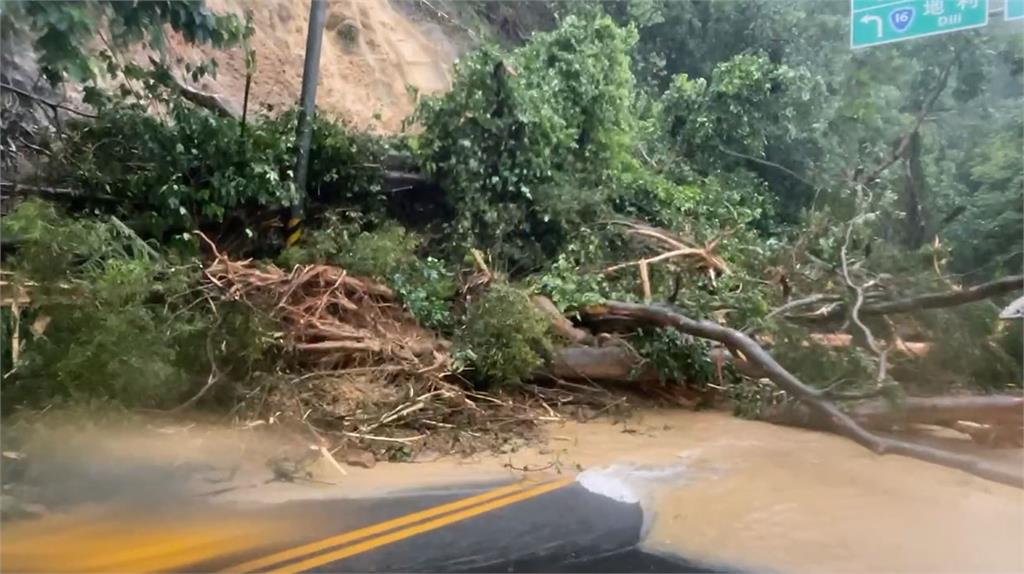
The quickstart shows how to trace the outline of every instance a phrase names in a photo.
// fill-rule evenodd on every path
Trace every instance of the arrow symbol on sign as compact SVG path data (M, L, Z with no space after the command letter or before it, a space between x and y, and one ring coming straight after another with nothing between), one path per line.
M876 31L877 37L881 38L883 35L883 22L882 18L876 15L865 15L859 21L864 24L868 24L873 21L876 25Z

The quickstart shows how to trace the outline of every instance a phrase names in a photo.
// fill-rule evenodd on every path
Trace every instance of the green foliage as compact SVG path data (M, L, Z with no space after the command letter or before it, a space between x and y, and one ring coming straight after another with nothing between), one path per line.
M510 52L488 45L460 61L449 93L424 98L411 121L420 125L403 143L444 195L443 218L424 227L440 232L428 242L386 218L391 203L380 188L389 142L320 117L315 119L308 189L294 190L292 178L295 113L249 120L247 126L186 105L168 92L170 70L160 62L122 64L118 53L139 43L158 48L166 26L193 42L223 46L252 33L236 19L212 15L198 2L109 3L94 0L83 3L6 3L4 18L27 22L49 79L95 80L101 71L130 80L116 97L90 88L85 94L100 116L95 122L66 122L52 165L68 186L84 190L89 211L118 217L67 219L46 204L26 203L3 226L24 241L14 267L41 283L41 312L52 314L52 329L29 345L12 389L35 396L116 397L129 404L164 404L204 378L214 365L223 373L242 374L256 365L266 340L261 320L244 309L221 308L216 320L189 306L198 271L133 233L164 240L199 227L221 233L264 233L258 220L305 197L337 207L300 244L280 255L282 264L329 262L389 284L422 325L456 336L458 357L486 380L512 385L533 373L551 353L549 326L523 292L499 283L470 304L464 317L453 318L456 266L470 247L484 250L496 268L524 278L566 312L605 298L640 299L636 270L603 271L655 251L608 222L628 219L658 226L697 246L714 239L731 272L714 280L678 261L660 261L649 270L652 293L696 315L767 335L779 360L809 384L853 390L874 384L874 357L860 349L842 350L810 343L806 331L763 319L780 302L815 292L850 293L837 272L846 223L857 216L850 251L857 281L905 294L944 288L943 260L966 281L1019 271L1024 131L1017 110L1024 77L1024 51L1015 35L996 27L853 53L845 45L846 6L801 0L708 2L629 0L551 8L560 25ZM952 375L927 389L1004 387L1021 362L1011 346L1021 331L1000 326L987 305L914 317L939 340L922 368ZM643 330L633 345L664 377L708 384L718 376L702 343L666 330ZM757 385L733 385L739 409L749 415L781 399L776 391ZM886 163L910 129L921 125L899 161ZM770 269L786 275L797 290L784 296ZM907 250L905 227L919 224L922 239ZM161 112L155 116L135 92L140 83ZM217 71L212 62L187 67L195 76Z
M340 252L337 262L354 273L368 275L384 281L395 290L406 309L425 327L448 331L453 325L448 301L456 294L456 286L452 277L441 261L432 257L418 257L416 251L422 240L397 224L387 225L376 231L358 234L353 238L349 247Z
M1008 274L1021 272L1021 238L1024 234L1024 216L1020 207L1024 204L1024 158L1021 153L1024 142L1024 124L1018 121L1008 126L972 153L968 159L970 167L965 194L957 199L957 204L965 208L963 215L950 226L949 236L953 243L951 270L963 273L972 272L983 264L1000 263L999 267L986 269L984 274L972 273L970 278L977 280L999 272Z
M790 68L784 65L774 64L764 54L740 54L715 66L710 81L701 78L691 79L684 73L676 77L664 97L663 107L670 136L678 147L682 156L701 166L719 165L726 156L720 149L763 158L770 139L773 144L784 144L787 138L794 138L807 127L801 125L811 114L813 102L820 102L823 95L821 82L814 79L807 70Z
M244 130L237 120L218 116L175 99L167 101L168 112L165 117L153 116L142 105L116 104L101 107L98 120L78 123L59 151L65 178L76 186L105 199L97 205L102 208L114 201L118 210L156 235L175 229L189 230L205 224L216 223L260 209L268 210L288 207L302 196L291 181L294 155L295 112L287 112L272 118L251 118ZM385 148L377 137L353 133L348 127L319 117L314 123L307 194L324 202L358 205L368 216L382 213L379 160Z
M115 220L108 222L86 218L69 219L49 205L34 200L20 204L15 212L3 219L4 231L17 238L19 248L11 266L21 279L34 281L32 319L45 325L44 331L28 338L15 374L4 381L5 405L44 405L54 400L89 401L96 399L112 400L126 406L166 407L204 380L213 368L226 375L245 377L263 357L268 342L264 325L241 305L223 306L212 314L196 288L200 278L198 265L174 264Z
M104 108L96 121L80 123L61 150L68 174L76 185L93 193L113 198L124 213L143 215L155 227L191 229L203 222L220 222L229 214L243 207L285 207L299 199L291 180L293 128L288 118L250 122L243 138L237 121L200 111L180 101L172 101L166 119L151 115L142 106L120 105Z
M787 369L807 384L821 389L834 385L846 391L873 387L876 372L870 352L856 347L838 348L821 344L809 338L806 331L790 325L782 325L775 328L771 334L773 339L772 354Z
M666 328L641 328L630 339L630 343L646 364L654 368L662 381L680 381L695 385L704 385L710 383L720 383L725 381L716 381L717 369L709 354L710 346L706 341L695 339L674 329ZM730 366L723 368L723 376L727 374L730 380L736 377Z
M98 272L111 259L136 259L145 261L153 257L152 248L114 219L109 223L87 218L69 219L51 204L40 201L31 200L20 203L16 211L2 220L4 236L18 241L18 250L14 256L14 265L27 276L44 285L49 285L75 270Z
M432 257L426 257L409 266L390 275L389 285L394 288L404 306L417 320L424 327L446 333L453 332L454 326L450 303L458 290L449 270L442 261Z
M609 258L617 237L610 233L599 233L586 228L579 231L545 271L532 278L532 287L538 292L550 298L556 307L563 312L575 310L586 305L599 303L608 298L611 290L603 273L594 266Z
M574 310L589 305L599 303L606 299L607 287L603 275L596 273L581 273L580 269L563 253L555 261L546 272L541 275L536 281L538 290L549 298L560 311Z
M311 198L334 205L341 204L358 210L367 218L382 218L384 210L384 196L381 192L381 163L389 148L386 142L378 136L357 131L349 125L320 114L314 117L310 151L307 192ZM287 128L294 134L294 112L289 112L280 120L287 124Z
M484 381L496 385L515 385L527 378L545 364L550 357L553 340L548 319L534 307L526 292L504 284L494 284L481 297L470 305L463 327L459 333L455 355L458 360L473 367Z
M925 312L918 319L929 332L941 334L934 338L932 347L926 356L914 365L916 372L906 375L912 386L932 393L937 393L968 388L990 392L1021 385L1022 348L1020 343L1020 324L1006 325L996 319L996 309L986 301L943 312Z
M181 34L187 42L223 47L239 43L248 30L237 16L216 14L206 8L203 0L150 0L143 2L81 0L75 1L22 1L4 2L5 27L16 24L25 26L34 37L34 45L41 69L51 84L57 84L66 79L81 82L96 80L99 68L111 73L116 71L119 52L127 52L130 47L141 43L150 48L159 49L164 45L164 25ZM97 38L101 39L103 48L97 50Z
M351 243L334 257L335 261L356 275L364 275L384 279L412 265L417 259L415 252L420 243L420 239L397 224L391 224L374 231L357 234L351 239Z
M453 89L442 97L425 98L414 116L424 127L414 144L428 172L438 179L457 215L448 230L453 243L483 248L513 271L533 268L553 256L563 244L570 229L602 210L600 194L587 189L587 182L599 182L628 157L634 126L631 112L633 84L627 52L634 35L604 18L585 20L569 16L555 32L536 35L529 45L506 55L491 46L480 49L457 65Z

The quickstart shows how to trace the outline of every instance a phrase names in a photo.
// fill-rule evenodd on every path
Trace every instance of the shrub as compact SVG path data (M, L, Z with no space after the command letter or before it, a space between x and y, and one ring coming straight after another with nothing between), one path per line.
M414 116L424 128L413 144L427 171L438 179L457 215L448 230L453 244L484 249L512 272L532 271L556 254L574 227L604 210L602 194L596 184L629 157L633 130L632 105L633 83L627 55L635 34L617 27L606 17L586 18L568 17L557 31L535 35L529 45L507 54L489 46L477 51L457 66L453 89L441 97L425 98Z
M251 117L244 129L236 119L221 117L172 98L167 103L167 117L152 116L143 105L133 104L101 104L96 121L77 122L59 152L65 178L92 197L103 196L108 200L99 205L150 223L150 234L159 235L169 229L190 230L205 224L222 222L231 216L244 216L247 210L284 208L298 201L304 192L325 202L357 204L366 213L382 213L383 205L380 193L380 159L386 146L377 137L353 133L347 126L321 118L314 120L307 190L296 190L292 181L296 113L289 111L272 118Z
M552 349L552 338L549 321L533 305L526 292L507 285L497 284L492 286L476 301L471 304L458 340L457 357L477 370L484 380L495 385L517 384L532 375L549 360Z
M39 327L27 338L14 375L4 380L5 409L17 404L39 406L58 400L81 402L107 399L129 407L169 407L191 389L205 381L212 368L223 375L245 377L263 358L268 341L266 325L237 304L218 305L212 314L199 289L200 269L196 263L172 264L172 257L159 253L116 220L106 221L90 218L70 219L48 204L28 200L3 220L4 233L15 237L18 247L11 266L20 279L32 280L32 307L24 319Z
M716 382L716 368L709 355L710 346L707 342L682 334L674 329L666 328L645 328L639 330L630 340L633 347L643 360L656 370L661 381L677 381L699 385ZM730 379L735 377L729 369Z

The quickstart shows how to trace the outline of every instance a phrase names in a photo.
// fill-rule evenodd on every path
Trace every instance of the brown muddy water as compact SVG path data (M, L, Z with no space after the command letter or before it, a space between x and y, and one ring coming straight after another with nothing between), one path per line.
M1024 572L1024 491L979 479L961 472L901 457L878 457L847 440L831 435L741 420L722 413L649 412L625 426L604 423L570 424L551 432L570 439L559 459L588 468L611 464L621 465L612 473L634 489L652 515L645 546L737 566L794 573L833 572ZM1021 465L1020 450L990 453L1007 464ZM657 469L678 469L674 478L650 472Z
M38 466L38 479L49 485L47 504L57 504L67 491L99 503L103 496L135 491L146 497L216 490L230 484L230 490L203 500L239 503L263 503L314 497L369 497L390 491L474 482L527 473L533 476L557 473L575 475L586 488L623 500L641 502L647 517L645 547L742 568L796 573L841 572L1024 572L1024 491L979 479L961 472L895 456L879 457L846 440L832 435L736 419L727 413L697 413L677 411L644 411L624 422L556 423L548 426L546 445L514 448L515 452L464 459L443 458L416 463L380 464L371 469L346 467L345 474L323 460L313 468L317 483L267 483L266 458L283 450L306 448L301 440L265 429L228 429L206 425L155 423L140 429L68 434L56 430L36 442L36 459L60 461ZM977 453L1018 468L1024 463L1020 449ZM227 467L237 470L223 480L215 476ZM195 481L188 469L203 471Z

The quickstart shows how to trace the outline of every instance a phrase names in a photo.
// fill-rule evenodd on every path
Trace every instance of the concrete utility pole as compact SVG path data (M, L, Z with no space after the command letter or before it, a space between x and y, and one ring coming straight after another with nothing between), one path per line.
M312 118L315 113L316 94L319 77L319 66L323 34L327 8L327 0L311 0L310 14L308 30L296 136L298 148L294 173L294 183L300 199L291 207L291 216L287 225L287 246L292 246L302 237L302 220L306 191L310 145L312 132Z

